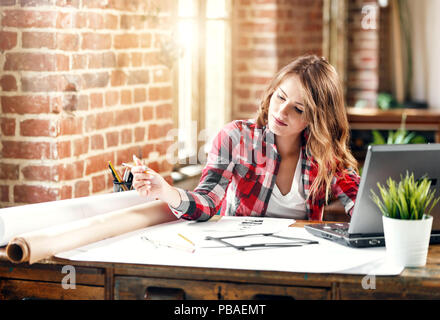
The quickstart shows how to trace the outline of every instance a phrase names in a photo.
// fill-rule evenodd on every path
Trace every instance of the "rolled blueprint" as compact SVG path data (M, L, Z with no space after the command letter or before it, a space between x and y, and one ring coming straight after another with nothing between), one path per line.
M105 194L79 198L47 202L0 209L0 246L6 245L14 236L35 230L86 218L124 208L140 204L145 203L146 199L140 196L134 189L133 191L122 192Z
M166 203L159 200L149 202L128 208L115 211L80 220L43 229L36 230L16 237L11 240L6 248L6 253L9 260L15 263L29 262L31 264L42 259L48 258L58 253L74 249L91 243L109 238L157 224L175 220L177 219L173 214Z
M6 249L4 248L0 248L0 261L8 261L9 259L7 257L6 253Z

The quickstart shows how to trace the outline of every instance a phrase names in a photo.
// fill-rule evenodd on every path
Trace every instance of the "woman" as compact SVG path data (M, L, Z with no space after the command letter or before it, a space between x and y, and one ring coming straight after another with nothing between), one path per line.
M283 68L275 75L265 93L256 119L247 121L234 121L225 126L215 138L198 186L194 191L186 191L171 186L158 174L150 169L147 175L140 163L132 169L134 176L133 185L140 195L159 198L167 203L174 214L185 219L207 220L221 209L221 215L277 217L314 220L322 220L324 206L332 196L340 199L349 215L352 212L360 180L356 170L357 164L348 147L349 129L343 98L342 88L335 69L323 58L312 55L299 57Z

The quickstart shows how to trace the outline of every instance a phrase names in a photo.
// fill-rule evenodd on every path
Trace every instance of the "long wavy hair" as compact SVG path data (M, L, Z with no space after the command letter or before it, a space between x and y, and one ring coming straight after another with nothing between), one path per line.
M272 95L281 83L289 76L296 75L301 83L304 102L304 117L308 124L307 128L309 137L306 146L307 154L312 156L316 162L318 171L317 175L312 183L309 196L314 200L317 195L325 191L325 200L328 204L331 181L335 175L346 175L348 168L357 171L357 162L351 153L349 147L350 131L344 101L342 85L335 69L325 58L321 58L315 55L307 55L298 57L279 71L273 78L263 95L256 120L257 126L262 127L267 125L270 100Z

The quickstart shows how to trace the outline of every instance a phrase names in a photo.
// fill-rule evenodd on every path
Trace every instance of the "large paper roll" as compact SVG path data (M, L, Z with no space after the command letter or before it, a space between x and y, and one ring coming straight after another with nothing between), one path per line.
M110 212L116 210L141 204L146 202L146 198L141 197L135 190L131 191L105 194L86 197L71 199L47 202L0 209L0 246L4 246L15 236L24 233L48 227L53 226Z
M6 248L6 253L9 260L15 263L29 262L31 264L42 259L48 258L58 253L70 250L95 242L164 222L172 221L177 219L166 204L159 200L155 200L147 203L76 221L30 232L13 238Z
M9 259L7 257L5 248L0 248L0 261L8 261Z

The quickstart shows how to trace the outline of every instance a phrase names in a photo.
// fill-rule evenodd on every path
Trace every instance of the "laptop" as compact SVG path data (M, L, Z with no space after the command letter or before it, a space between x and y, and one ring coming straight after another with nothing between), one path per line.
M431 180L431 189L436 189L435 197L440 196L440 144L408 144L406 145L379 145L369 146L351 219L349 223L328 223L305 225L305 229L315 236L327 239L352 247L368 247L385 246L385 241L383 231L382 214L377 206L371 199L371 188L379 195L377 184L386 185L386 180L390 177L397 181L408 172L414 174L415 179L419 179L426 174ZM431 211L433 221L430 244L440 243L440 202Z

